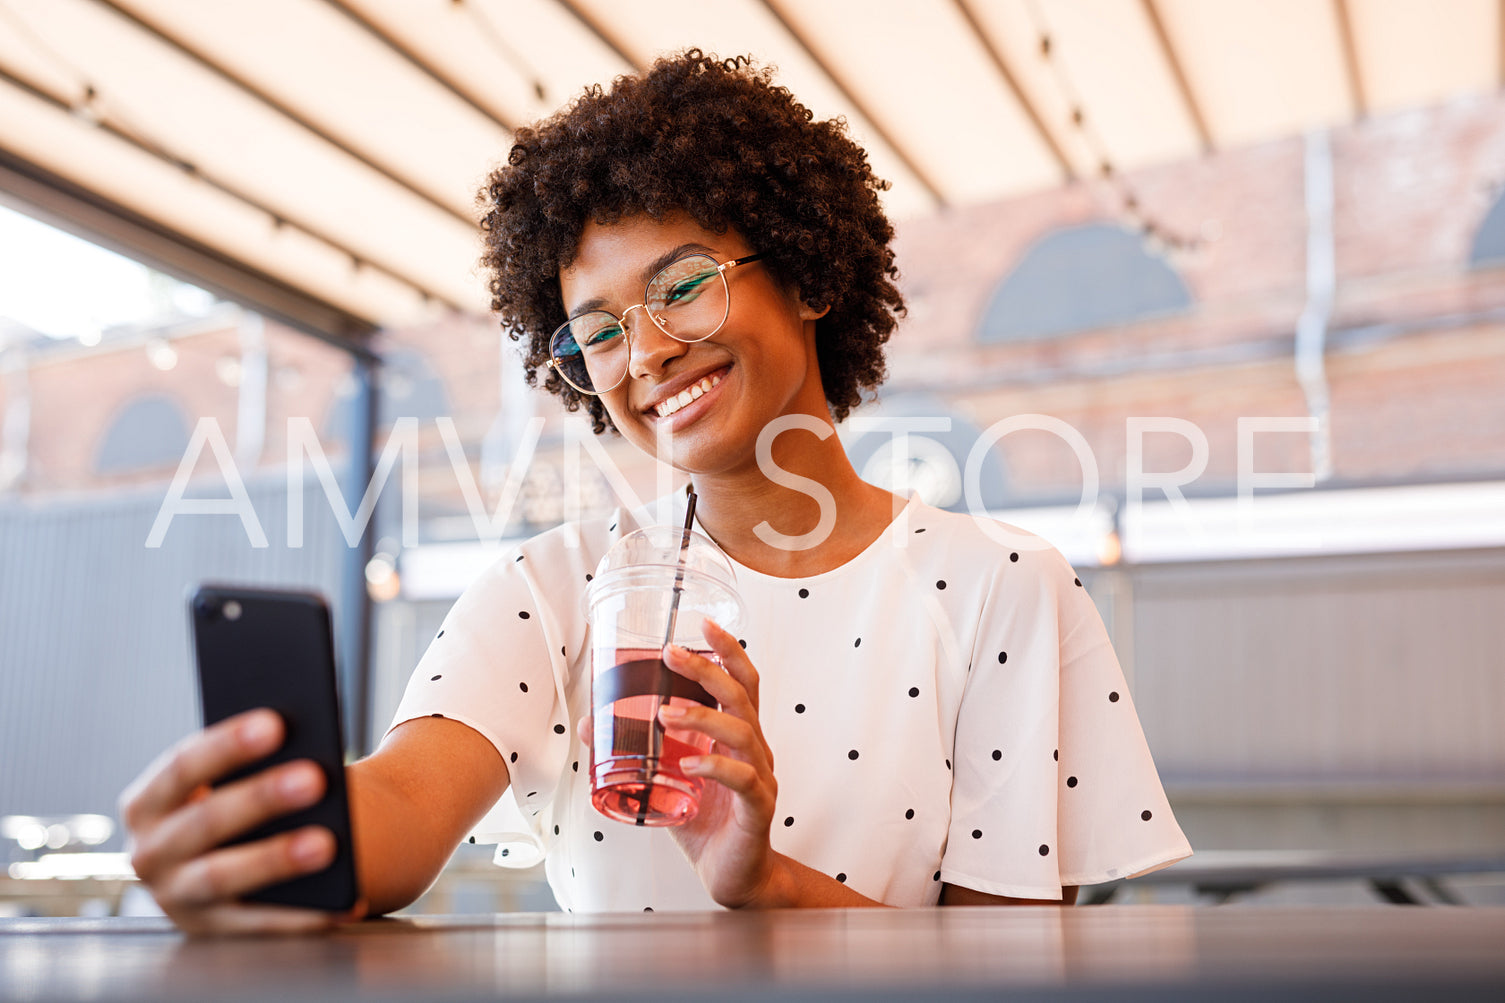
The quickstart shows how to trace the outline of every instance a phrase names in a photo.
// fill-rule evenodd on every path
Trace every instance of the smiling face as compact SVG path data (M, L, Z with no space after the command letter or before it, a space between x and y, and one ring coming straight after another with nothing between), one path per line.
M720 234L706 230L684 216L661 220L639 215L611 224L586 224L573 263L559 274L563 302L571 318L591 309L605 309L625 318L631 338L626 378L601 398L615 426L630 441L649 454L657 454L660 434L670 433L669 455L659 457L685 472L707 474L755 470L754 443L766 423L783 414L804 413L830 421L815 348L815 321L819 316L773 278L761 261L726 270L731 306L723 327L707 340L687 344L669 337L633 306L643 302L645 284L660 268L686 254L703 253L722 263L758 252L732 229Z

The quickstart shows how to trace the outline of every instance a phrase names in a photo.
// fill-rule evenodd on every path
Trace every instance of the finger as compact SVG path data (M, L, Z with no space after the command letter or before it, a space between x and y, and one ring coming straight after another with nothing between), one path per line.
M719 782L735 793L751 801L753 805L765 814L772 814L774 799L762 775L752 764L722 755L708 754L681 759L681 767L687 774Z
M139 831L185 803L198 788L211 783L237 768L265 757L281 746L284 734L283 721L274 711L257 709L230 717L182 740L151 764L121 795L121 817L130 829Z
M702 706L686 707L666 705L660 709L660 717L667 728L694 732L708 736L726 750L732 751L756 767L763 767L768 765L767 750L760 731L745 719Z
M251 843L224 848L196 857L174 871L156 889L160 900L178 907L215 906L233 901L251 892L297 877L322 871L334 861L336 841L328 829L318 826L308 826Z
M590 746L592 743L593 729L593 715L587 715L576 721L576 731L577 737L583 745Z
M190 860L267 821L318 802L326 788L325 775L318 765L308 760L295 761L218 788L171 813L137 837L131 858L137 874L147 879L181 861Z
M725 671L739 682L746 691L754 708L759 707L759 676L750 659L736 637L724 629L708 616L702 623L702 634L720 658Z
M744 686L714 661L680 646L670 644L663 649L662 656L665 663L671 670L700 684L712 698L725 710L745 717L756 718L756 708Z

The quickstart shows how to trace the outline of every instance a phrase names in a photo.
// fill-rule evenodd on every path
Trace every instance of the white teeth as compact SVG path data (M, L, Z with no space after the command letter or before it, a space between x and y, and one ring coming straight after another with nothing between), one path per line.
M698 383L656 405L655 410L659 417L664 418L673 414L718 385L721 380L719 375L704 378Z

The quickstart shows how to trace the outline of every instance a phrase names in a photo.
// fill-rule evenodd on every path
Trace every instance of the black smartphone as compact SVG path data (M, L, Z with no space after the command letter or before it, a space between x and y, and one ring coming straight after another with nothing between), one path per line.
M206 726L248 709L267 707L279 713L285 724L285 742L275 753L222 779L221 785L289 761L304 759L315 761L325 774L326 794L317 804L273 820L230 841L227 845L252 841L314 823L332 831L337 844L337 855L330 868L250 893L246 900L334 911L348 911L358 899L343 758L343 745L329 609L321 597L313 593L203 584L189 597L203 718Z

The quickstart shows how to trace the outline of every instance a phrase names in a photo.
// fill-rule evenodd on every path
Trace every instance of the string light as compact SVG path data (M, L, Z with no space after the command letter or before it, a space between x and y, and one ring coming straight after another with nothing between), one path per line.
M1177 255L1199 250L1205 242L1202 236L1188 236L1177 233L1153 218L1144 208L1132 186L1117 169L1104 141L1087 113L1076 89L1056 51L1057 47L1037 0L1027 0L1025 6L1039 40L1038 49L1041 59L1050 66L1051 73L1070 111L1070 124L1080 135L1097 167L1098 176L1117 192L1120 204L1120 214L1130 227L1138 231L1146 249L1156 255Z

